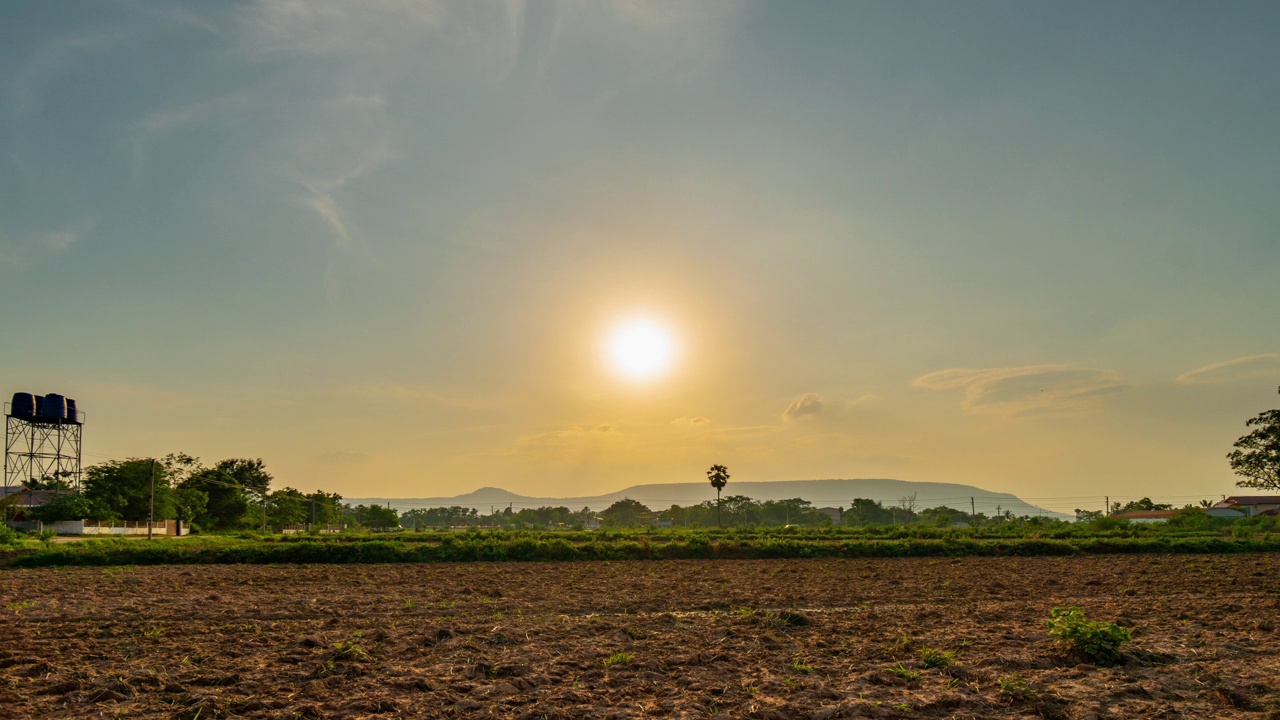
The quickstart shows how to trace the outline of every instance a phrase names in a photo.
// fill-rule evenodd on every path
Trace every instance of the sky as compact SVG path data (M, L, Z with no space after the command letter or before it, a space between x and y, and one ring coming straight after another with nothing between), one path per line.
M1251 416L1280 404L1280 141L1279 5L1267 2L687 2L316 0L197 2L96 1L4 3L0 16L0 391L69 394L86 414L85 462L184 451L207 460L261 456L279 484L355 497L452 495L491 485L533 496L586 495L649 482L702 482L711 463L728 465L731 481L875 477L972 484L1069 510L1090 496L1190 499L1234 492L1225 456ZM671 343L670 365L644 379L620 372L607 339L639 319Z

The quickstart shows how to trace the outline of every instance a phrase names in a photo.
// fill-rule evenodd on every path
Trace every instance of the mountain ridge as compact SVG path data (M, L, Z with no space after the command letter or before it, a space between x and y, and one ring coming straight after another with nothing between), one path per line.
M899 505L901 499L915 492L917 510L944 505L967 512L972 508L989 516L1007 510L1014 514L1066 518L1071 516L1027 503L1011 493L994 492L964 484L873 478L869 479L839 479L730 482L723 492L723 496L744 495L758 501L779 500L799 497L812 503L815 507L838 506L847 507L855 497L876 500L887 506ZM664 510L673 505L688 506L715 499L715 493L708 483L650 483L630 486L617 491L595 495L550 497L522 495L499 487L486 486L455 496L408 498L347 498L348 503L387 505L401 511L417 508L457 506L474 508L481 512L489 512L508 506L517 510L529 507L566 506L574 510L584 507L599 511L624 498L636 500L655 510Z

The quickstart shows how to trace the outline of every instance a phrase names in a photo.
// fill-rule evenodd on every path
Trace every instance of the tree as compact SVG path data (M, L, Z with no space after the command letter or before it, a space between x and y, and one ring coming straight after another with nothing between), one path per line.
M725 487L730 476L725 465L714 464L707 472L707 476L711 484L717 490L717 525L721 524L720 507L720 498L721 490Z
M73 474L69 471L61 471L51 476L47 476L37 479L33 478L25 481L24 485L31 490L52 490L56 493L71 492L72 488L67 478Z
M466 525L475 525L479 523L479 513L475 508L456 506L448 507L418 508L407 511L400 515L401 525L407 528L428 527L448 527Z
M203 510L195 513L190 519L207 529L221 530L254 525L247 516L250 505L250 498L236 478L226 472L215 467L203 469L191 475L182 483L181 488L199 491L206 495L206 505Z
M384 529L394 528L399 526L399 518L395 509L380 507L382 506L372 505L367 508L365 512L365 525L371 528Z
M149 458L132 458L122 461L112 460L85 469L83 493L88 500L99 503L125 520L142 521L148 519L153 467L155 476L155 520L163 520L173 516L172 492L167 471L164 465Z
M635 526L647 523L651 518L651 512L649 508L638 501L627 498L615 502L600 514L607 525L616 527Z
M855 498L851 503L850 510L845 514L847 523L857 525L878 525L891 523L895 517L893 510L884 507L878 500L866 498Z
M908 495L899 497L899 508L903 510L908 522L916 516L917 496L917 492L913 492Z
M220 461L214 468L233 477L243 489L251 493L260 499L265 497L269 492L273 476L265 470L265 462L261 459L251 459L233 458Z
M1233 471L1244 479L1236 481L1238 486L1270 490L1280 489L1280 408L1261 413L1246 422L1246 426L1255 428L1252 432L1238 439L1234 444L1235 449L1226 456Z
M342 496L337 493L328 493L318 490L306 496L310 521L315 525L337 525L341 523L342 517Z
M1123 513L1141 511L1155 511L1172 509L1172 504L1164 504L1154 503L1149 497L1144 497L1136 501L1131 501L1123 505L1117 501L1112 503L1111 514Z
M290 486L270 494L268 502L268 516L270 524L274 527L281 528L288 525L297 525L305 523L310 517L308 497Z
M207 493L193 487L179 487L173 491L173 503L177 519L188 524L206 512L209 498Z

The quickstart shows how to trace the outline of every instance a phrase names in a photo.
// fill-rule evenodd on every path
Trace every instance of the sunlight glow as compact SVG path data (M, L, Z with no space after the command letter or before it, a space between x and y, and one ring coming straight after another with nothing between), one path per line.
M640 319L628 321L616 327L609 336L607 344L608 356L615 369L631 380L646 380L662 376L673 363L676 353L672 336L665 327L651 320Z

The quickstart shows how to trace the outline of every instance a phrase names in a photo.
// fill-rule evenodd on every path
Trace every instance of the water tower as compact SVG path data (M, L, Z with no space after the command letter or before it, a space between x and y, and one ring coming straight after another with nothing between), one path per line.
M42 396L24 392L18 392L13 395L12 402L4 404L6 417L4 482L6 488L63 480L75 491L79 492L82 473L81 458L81 444L84 415L78 410L75 400L58 393L50 393Z

